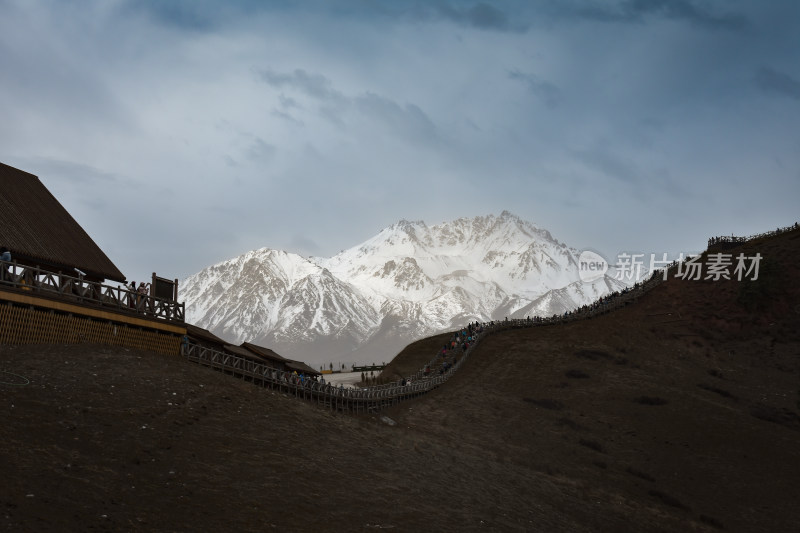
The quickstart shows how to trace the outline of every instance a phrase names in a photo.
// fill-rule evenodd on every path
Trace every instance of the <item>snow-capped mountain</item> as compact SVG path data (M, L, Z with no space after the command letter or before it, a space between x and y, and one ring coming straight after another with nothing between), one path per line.
M188 320L235 344L248 341L267 346L286 356L318 365L336 361L357 362L389 361L402 347L421 337L460 326L469 321L563 313L624 286L608 276L586 284L579 279L577 251L554 239L548 232L505 211L501 215L459 219L432 226L419 222L400 221L363 243L329 258L307 259L291 253L267 249L256 250L205 269L182 282Z
M207 268L183 282L189 322L208 329L222 338L238 344L245 340L268 339L273 343L313 342L320 340L352 339L356 343L364 342L381 321L373 305L355 289L333 275L326 269L298 255L264 248L257 250Z

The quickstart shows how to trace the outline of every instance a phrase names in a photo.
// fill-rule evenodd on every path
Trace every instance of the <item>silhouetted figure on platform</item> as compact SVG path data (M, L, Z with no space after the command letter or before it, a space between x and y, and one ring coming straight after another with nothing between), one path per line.
M9 250L5 247L0 247L0 261L11 262L12 258ZM10 276L7 265L3 264L0 268L0 281L10 279Z

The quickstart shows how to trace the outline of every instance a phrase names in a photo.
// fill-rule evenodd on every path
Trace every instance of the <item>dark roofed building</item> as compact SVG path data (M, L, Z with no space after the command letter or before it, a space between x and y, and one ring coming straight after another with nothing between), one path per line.
M275 368L281 370L286 370L287 366L288 360L270 349L247 342L242 342L241 348L248 350L269 363Z
M190 339L190 341L219 351L222 351L227 342L212 333L206 329L187 323L186 325L187 333Z
M125 277L91 238L42 183L37 176L4 164L0 162L0 245L10 249L13 260L25 265L35 266L69 275L77 275L76 268L84 273L87 278L97 281L108 279L121 282L125 281Z
M239 350L248 351L277 370L294 371L308 375L320 375L320 372L315 370L308 365L302 362L288 359L278 354L270 349L247 342L240 344ZM233 350L231 346L225 346L225 349L231 353L240 353Z
M254 351L241 346L231 345L225 345L224 350L225 352L242 358L247 360L266 365L268 367L274 370L286 371L287 367L280 361L270 358L260 356Z
M315 370L311 367L304 363L299 361L287 360L286 365L288 370L296 371L299 373L303 373L307 375L316 376L321 375L321 372Z
M254 360L261 363L267 363L268 361L262 358L251 351L236 345L227 345L227 343L224 347L225 352L247 359Z
M190 324L185 324L190 342L218 351L223 351L234 355L266 364L274 369L284 371L294 371L308 375L320 375L320 373L305 363L288 359L267 348L244 341L240 346L231 345L206 329Z

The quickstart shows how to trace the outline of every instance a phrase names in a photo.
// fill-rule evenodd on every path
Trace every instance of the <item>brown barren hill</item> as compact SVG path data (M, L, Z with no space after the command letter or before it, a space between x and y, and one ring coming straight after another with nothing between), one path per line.
M763 256L759 280L684 281L671 279L620 310L593 319L562 325L509 330L486 337L456 376L431 393L376 415L353 416L335 413L174 358L104 346L0 346L0 403L4 417L0 429L0 528L11 531L601 531L794 531L800 521L800 290L800 231L749 243L728 253ZM403 375L429 361L443 341L428 339L399 354L388 370ZM382 423L384 414L397 424Z

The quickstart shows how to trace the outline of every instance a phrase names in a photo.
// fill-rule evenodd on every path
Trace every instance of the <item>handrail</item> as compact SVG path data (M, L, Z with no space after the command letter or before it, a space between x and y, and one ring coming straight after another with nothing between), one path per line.
M709 238L708 243L709 247L719 244L724 244L733 243L738 244L747 242L753 240L777 235L798 229L800 226L797 222L794 225L788 226L771 231L761 233L748 236L718 236Z
M355 412L371 412L423 394L437 387L447 380L477 344L477 342L470 347L460 361L444 374L433 378L419 380L408 385L398 385L378 388L372 387L355 389L320 383L292 372L277 369L251 359L217 351L212 348L185 341L182 345L181 352L188 360L223 371L273 389L278 389L288 394L326 404L332 409L338 409Z
M96 282L88 281L81 277L74 277L46 270L39 267L22 266L15 261L0 261L0 287L4 287L48 296L81 304L91 304L168 321L183 322L185 318L185 304L148 295L143 295L122 287L116 287Z

